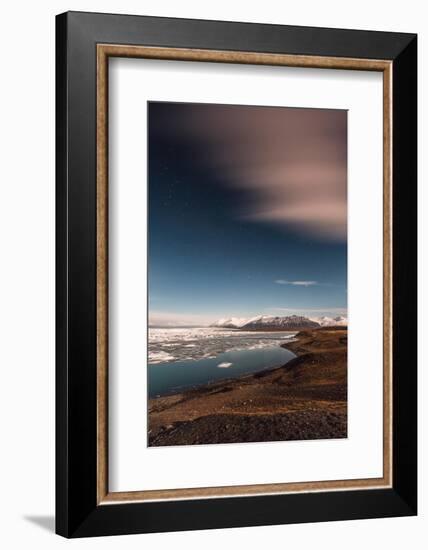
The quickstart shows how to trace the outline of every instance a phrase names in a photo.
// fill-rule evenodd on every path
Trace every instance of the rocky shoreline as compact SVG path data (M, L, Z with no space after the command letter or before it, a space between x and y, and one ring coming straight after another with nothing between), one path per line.
M347 327L328 327L299 331L294 341L285 343L284 347L295 353L296 357L283 366L234 379L223 380L171 395L150 399L148 404L149 422L148 446L161 446L289 440L345 438L347 434Z

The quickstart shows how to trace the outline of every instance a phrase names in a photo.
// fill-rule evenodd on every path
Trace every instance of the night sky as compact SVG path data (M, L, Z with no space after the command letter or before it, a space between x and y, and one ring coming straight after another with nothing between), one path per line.
M148 104L149 204L149 312L151 325L187 325L206 324L222 317L234 316L245 317L261 314L286 315L297 313L313 316L346 314L346 253L346 111L192 104L152 103Z

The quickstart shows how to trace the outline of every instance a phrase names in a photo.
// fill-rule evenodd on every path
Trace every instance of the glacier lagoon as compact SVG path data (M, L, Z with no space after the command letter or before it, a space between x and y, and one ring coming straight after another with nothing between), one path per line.
M149 328L148 359L148 390L149 398L170 394L211 382L238 377L263 370L278 367L286 363L296 355L280 346L293 338L296 332L255 332L201 327L191 328Z

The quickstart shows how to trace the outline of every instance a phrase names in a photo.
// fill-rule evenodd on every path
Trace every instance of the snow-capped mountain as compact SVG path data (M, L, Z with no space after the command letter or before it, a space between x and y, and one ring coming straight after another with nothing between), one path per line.
M262 315L247 319L234 317L221 319L211 325L212 327L229 328L233 328L246 330L275 329L281 328L285 330L299 330L305 328L315 328L321 325L319 323L306 317L294 315L284 317L265 315Z
M234 317L230 318L224 318L217 321L210 325L211 327L230 328L240 328L249 320L246 318L241 318Z
M211 327L226 328L231 328L248 330L267 329L271 328L273 329L282 328L285 330L298 330L308 328L335 326L347 326L347 317L343 316L331 317L326 316L318 317L308 317L296 315L282 316L261 315L251 318L244 318L234 317L221 319L210 325Z
M320 326L320 324L304 316L293 315L284 317L274 316L262 316L250 320L244 325L241 328L248 330L267 329L271 328L274 329L280 328L286 330L298 330L306 328L315 328Z
M323 317L319 317L311 318L311 320L318 323L319 325L324 326L347 326L348 322L347 317L341 316L334 317L322 316Z

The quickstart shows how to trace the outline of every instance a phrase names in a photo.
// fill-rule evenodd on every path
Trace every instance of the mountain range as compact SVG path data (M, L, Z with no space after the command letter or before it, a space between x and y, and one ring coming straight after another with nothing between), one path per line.
M343 316L333 318L325 316L316 318L311 318L297 315L285 316L279 316L261 315L249 319L234 317L221 319L210 325L211 327L230 328L249 330L281 329L286 330L297 330L330 326L347 326L347 318Z

